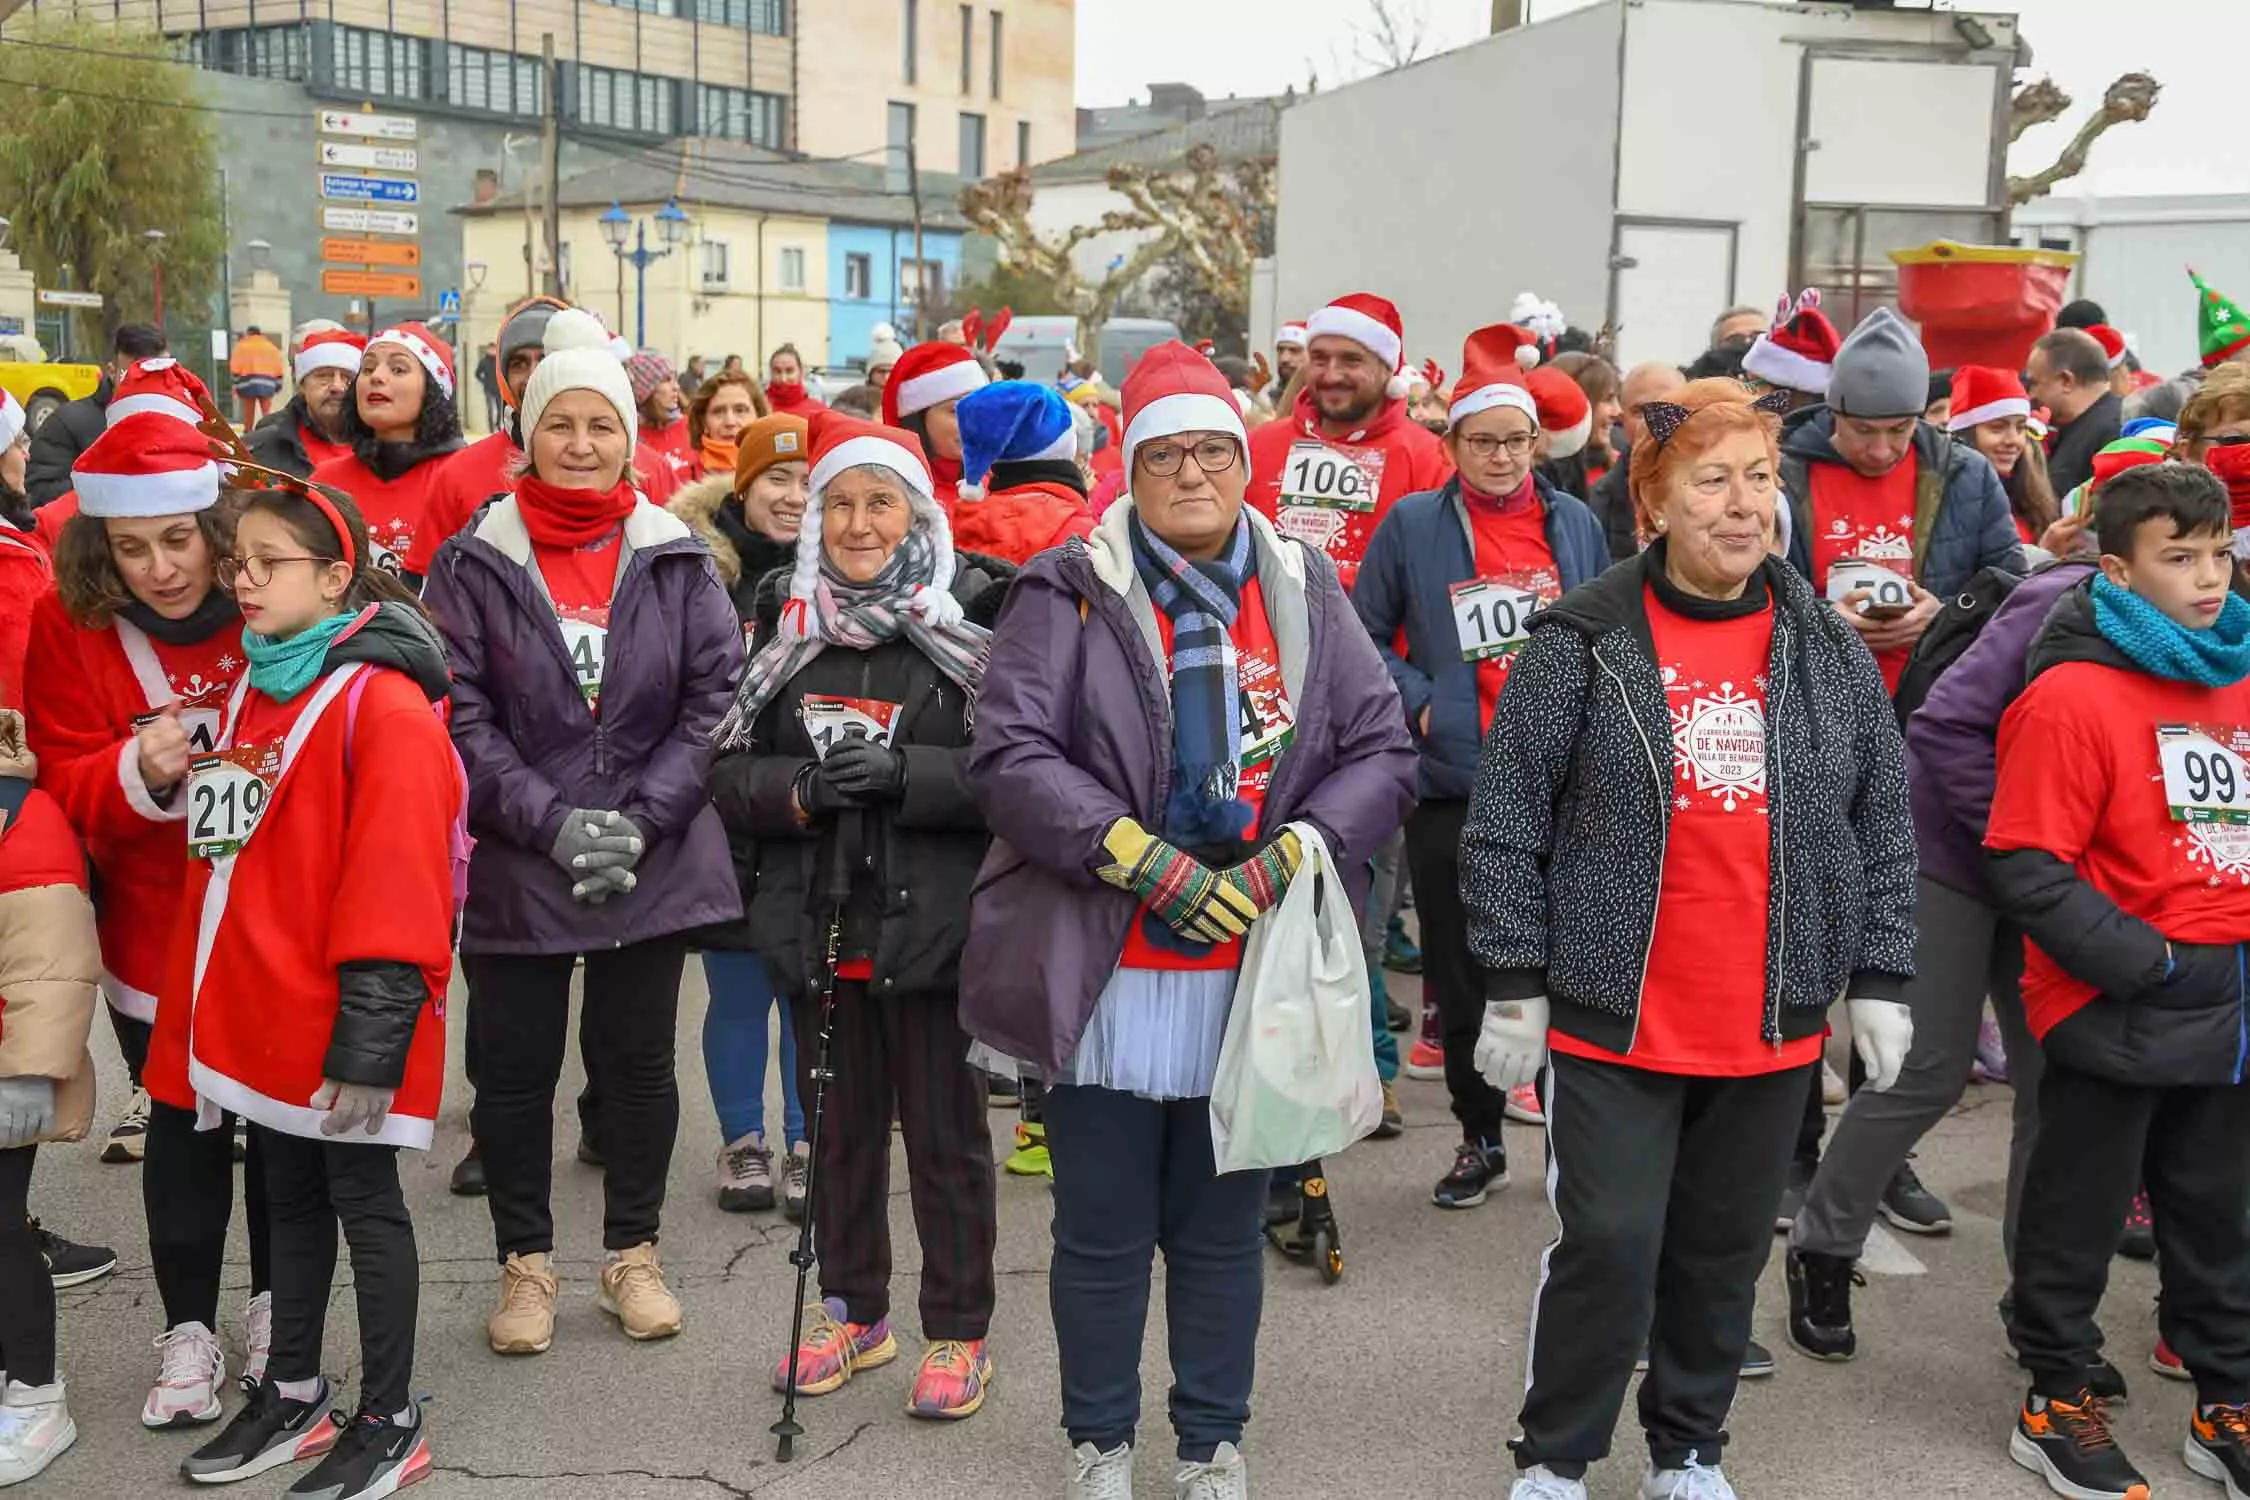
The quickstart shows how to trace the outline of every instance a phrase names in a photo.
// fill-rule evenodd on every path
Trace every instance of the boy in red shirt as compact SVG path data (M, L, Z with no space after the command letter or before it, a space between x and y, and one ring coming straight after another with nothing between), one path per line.
M2104 1410L2087 1389L2102 1337L2094 1322L2120 1218L2144 1170L2165 1277L2158 1322L2198 1386L2184 1461L2237 1496L2250 1490L2250 1282L2240 1272L2250 1249L2243 1213L2250 1200L2250 1091L2242 1087L2250 1044L2244 945L2250 932L2250 607L2233 593L2229 499L2215 479L2188 465L2165 463L2130 469L2105 486L2096 520L2102 573L2058 603L2029 655L2030 683L1999 726L1997 784L1986 840L1992 885L2001 910L2029 934L2023 1000L2047 1062L2038 1093L2039 1135L2024 1181L2011 1338L2033 1381L2011 1440L2011 1456L2067 1496L2147 1500L2149 1486L2109 1437Z

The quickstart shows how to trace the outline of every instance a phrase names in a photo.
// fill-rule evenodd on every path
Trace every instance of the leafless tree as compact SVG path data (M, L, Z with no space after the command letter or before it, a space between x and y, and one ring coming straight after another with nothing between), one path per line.
M1423 57L1428 46L1428 22L1417 0L1368 0L1369 17L1354 29L1354 58L1371 73L1381 74L1403 68Z

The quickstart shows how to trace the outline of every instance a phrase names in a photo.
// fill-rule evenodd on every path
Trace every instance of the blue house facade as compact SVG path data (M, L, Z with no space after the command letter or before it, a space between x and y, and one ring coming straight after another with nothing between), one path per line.
M922 238L923 270L917 275L914 232L910 224L857 223L831 219L828 234L829 344L826 362L832 366L864 366L876 325L887 323L897 330L901 344L913 344L915 311L926 283L932 303L944 301L959 278L963 235L956 229L925 226Z

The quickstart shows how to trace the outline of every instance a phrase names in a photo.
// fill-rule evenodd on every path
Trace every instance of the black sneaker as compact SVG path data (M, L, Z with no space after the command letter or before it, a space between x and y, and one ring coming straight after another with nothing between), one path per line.
M1404 1006L1394 1000L1386 999L1386 1030L1395 1034L1408 1032L1414 1026L1417 1018Z
M597 1145L594 1136L589 1132L583 1130L575 1150L575 1158L578 1163L598 1169L606 1170L606 1159Z
M2107 1404L2121 1404L2129 1401L2129 1392L2125 1378L2115 1365L2106 1359L2098 1359L2086 1370L2088 1388L2097 1399Z
M1784 1191L1776 1213L1776 1231L1785 1233L1792 1229L1795 1220L1802 1208L1817 1170L1817 1162L1808 1162L1792 1159Z
M108 1164L139 1164L144 1158L151 1102L145 1090L136 1088L130 1096L126 1112L107 1136L99 1161Z
M1301 1184L1294 1179L1286 1180L1277 1175L1270 1178L1263 1221L1269 1226L1295 1222L1300 1216L1302 1208Z
M412 1407L412 1422L402 1426L383 1414L361 1411L345 1428L326 1458L285 1493L300 1500L370 1500L391 1494L428 1476L431 1465L426 1428L418 1407Z
M2156 1254L2152 1214L2147 1194L2144 1189L2136 1193L2128 1209L2116 1253L2123 1257L2145 1262L2154 1260Z
M1787 1334L1790 1343L1801 1352L1820 1361L1843 1362L1856 1354L1856 1335L1852 1327L1850 1297L1852 1285L1866 1285L1853 1260L1843 1257L1791 1248L1785 1258L1785 1278L1789 1302Z
M2250 1495L2250 1406L2223 1404L2200 1408L2191 1416L2190 1432L2184 1448L2183 1459L2189 1469L2200 1476L2223 1484L2229 1497Z
M478 1145L473 1140L468 1150L452 1172L449 1183L449 1190L454 1196L477 1197L486 1196L489 1190L485 1170Z
M44 1229L36 1217L27 1220L37 1242L54 1289L59 1290L86 1284L109 1274L115 1269L118 1257L109 1247L77 1244Z
M183 1461L180 1472L187 1480L204 1484L223 1484L247 1479L287 1464L314 1458L330 1451L338 1441L338 1426L332 1418L330 1389L324 1378L318 1393L311 1401L294 1401L282 1396L272 1381L262 1382L220 1434Z
M1747 1344L1739 1367L1739 1377L1743 1379L1757 1379L1768 1378L1776 1374L1776 1362L1770 1350L1753 1338Z
M2010 1457L2022 1467L2044 1477L2053 1493L2075 1500L2149 1500L2149 1485L2116 1445L2102 1403L2088 1389L2081 1389L2072 1400L2046 1399L2031 1393L2021 1407L2010 1442Z
M1490 1189L1507 1187L1509 1180L1505 1148L1478 1140L1466 1140L1458 1147L1452 1169L1434 1188L1432 1198L1437 1207L1451 1209L1466 1209L1484 1203Z
M1883 1218L1898 1230L1919 1235L1934 1236L1948 1234L1953 1224L1948 1206L1921 1183L1910 1162L1902 1162L1880 1199L1879 1210Z

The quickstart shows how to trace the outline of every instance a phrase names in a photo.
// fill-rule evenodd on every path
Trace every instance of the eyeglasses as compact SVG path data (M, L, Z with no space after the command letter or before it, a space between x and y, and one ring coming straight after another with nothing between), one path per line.
M1504 448L1510 458L1520 458L1531 452L1535 439L1533 434L1512 434L1504 437L1487 434L1475 434L1460 438L1458 443L1481 460L1490 460Z
M2239 433L2214 436L2206 439L2206 446L2216 448L2250 445L2250 433Z
M309 555L272 557L257 556L246 558L226 557L219 560L216 569L218 580L222 586L231 590L245 578L253 588L264 588L272 582L275 566L282 563L305 562L320 565L328 561Z
M1138 462L1152 476L1169 477L1179 473L1188 454L1192 452L1197 467L1206 475L1225 473L1234 467L1239 457L1239 446L1229 438L1210 438L1197 443L1192 449L1174 444L1153 444L1138 451Z

